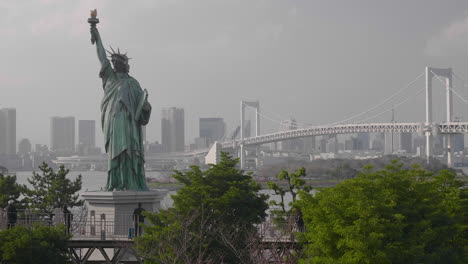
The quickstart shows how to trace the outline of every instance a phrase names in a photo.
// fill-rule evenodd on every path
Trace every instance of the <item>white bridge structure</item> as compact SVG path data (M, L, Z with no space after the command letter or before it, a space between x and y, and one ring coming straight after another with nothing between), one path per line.
M426 139L425 155L428 163L433 154L433 138L436 134L445 136L447 159L447 163L449 167L453 167L453 159L452 138L453 134L468 133L468 122L454 122L453 101L453 93L461 98L463 102L468 103L460 94L453 90L452 83L452 78L454 74L451 68L438 68L426 67L424 72L406 86L405 89L410 87L416 80L425 75L425 122L413 123L357 123L347 124L343 122L322 126L311 126L304 128L268 134L260 135L260 103L257 101L251 102L241 101L240 139L218 142L212 146L205 159L207 163L217 163L220 151L224 151L233 150L237 152L240 159L241 168L245 169L246 146L256 146L258 151L258 147L262 144L300 138L316 136L359 133L362 132L411 132L425 135ZM445 91L446 111L446 118L445 122L433 122L432 82L434 77L443 83ZM256 111L256 119L255 136L246 138L244 135L244 112L246 107L253 107ZM377 107L376 105L363 113L367 113ZM384 103L388 101L393 98L388 98ZM352 120L350 118L344 121Z

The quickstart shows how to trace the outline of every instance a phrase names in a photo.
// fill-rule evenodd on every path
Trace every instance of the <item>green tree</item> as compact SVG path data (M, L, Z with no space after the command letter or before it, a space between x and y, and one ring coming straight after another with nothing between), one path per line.
M266 194L258 194L261 188L259 184L253 181L251 176L236 168L239 159L233 159L226 154L222 152L220 164L210 166L209 170L203 171L197 166L192 166L190 171L184 172L176 171L174 177L184 185L173 198L175 206L167 210L162 210L157 214L150 214L148 218L151 225L145 228L143 236L137 239L138 251L147 258L148 263L195 263L246 263L250 262L249 245L256 233L255 224L261 223L266 216L265 212L268 207Z
M4 175L0 173L0 205L1 209L6 207L9 200L17 200L20 196L21 192L23 189L21 185L17 184L16 180L16 176L6 175Z
M356 178L348 180L332 188L325 188L314 196L304 192L300 193L301 199L298 203L302 210L307 230L304 238L307 243L305 257L302 263L467 263L466 249L466 225L468 221L466 212L467 192L455 178L455 174L448 170L442 170L436 175L417 166L410 169L402 169L402 164L395 161L383 170L373 171L371 167L366 167Z
M278 211L278 209L272 210L272 213L278 216L288 216L290 212L287 208L284 202L285 195L288 193L292 196L292 200L288 206L291 207L297 200L297 196L300 191L310 192L312 188L306 185L306 183L303 177L306 176L306 171L303 167L298 169L294 172L289 173L285 170L283 170L277 175L277 179L281 182L278 183L271 181L266 183L269 189L274 190L275 194L280 195L281 201L279 203L274 200L270 201L270 205L281 207ZM281 187L281 184L285 184L285 188Z
M80 174L76 179L71 180L66 177L69 172L64 166L60 166L56 172L44 162L39 167L41 173L33 172L33 176L27 180L31 184L32 188L26 188L24 193L25 197L24 201L30 205L30 207L50 212L55 208L61 208L66 205L70 207L83 205L83 201L79 199L79 194L77 193L81 190L82 182L82 178Z
M66 235L64 227L52 227L40 225L37 225L32 228L28 228L24 226L17 226L13 228L0 231L0 263L11 264L32 264L55 263L66 263L68 259L67 256L67 248L66 243L69 237Z

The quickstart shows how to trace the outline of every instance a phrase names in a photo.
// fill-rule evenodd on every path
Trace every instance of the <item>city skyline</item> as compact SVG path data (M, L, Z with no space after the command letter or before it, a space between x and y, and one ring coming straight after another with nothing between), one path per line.
M2 2L0 8L4 22L0 28L5 40L0 45L10 63L0 66L1 107L16 107L18 117L17 138L29 138L34 143L48 144L48 118L55 115L74 116L78 119L98 120L102 89L98 79L94 50L89 44L87 17L91 8L99 9L103 34L114 42L108 44L126 51L132 59L131 72L150 93L149 100L155 109L176 106L184 108L186 113L186 143L197 137L197 118L214 116L223 117L227 124L228 134L239 124L238 105L240 100L261 100L263 112L282 120L292 115L300 122L315 125L333 123L365 109L399 89L424 70L425 65L437 67L452 67L460 76L468 76L468 55L464 47L468 45L467 2L449 1L455 4L437 1L395 1L379 4L369 0L356 3L337 1L278 2L274 1L227 1L223 2L203 1L192 3L142 1L138 6L123 2L121 8L116 8L111 1L84 1L64 3L53 0L42 1ZM423 119L423 102L412 102L395 111L402 121L419 121ZM160 111L155 111L147 131L149 141L160 140ZM275 132L279 124L264 122L261 133ZM467 92L458 81L456 88L466 97ZM131 23L154 25L151 32L146 28ZM454 114L466 119L468 115L464 110ZM98 133L96 137L97 145L102 146L102 138ZM443 100L438 96L436 107L443 107ZM414 12L421 15L417 21L413 16ZM118 35L121 30L128 32L125 36ZM387 114L380 121L391 119ZM441 120L443 115L434 117Z

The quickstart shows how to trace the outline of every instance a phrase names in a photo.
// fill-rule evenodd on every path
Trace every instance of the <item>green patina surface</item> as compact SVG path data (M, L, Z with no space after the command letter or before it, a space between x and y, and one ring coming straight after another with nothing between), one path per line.
M100 35L95 25L91 25L91 35L96 44L98 57L101 63L100 78L102 78L104 91L104 96L101 103L101 122L105 140L105 149L109 156L108 173L107 183L105 189L106 191L123 190L146 191L148 188L145 179L144 162L144 152L142 126L146 125L149 121L151 110L151 106L147 100L147 91L143 91L138 81L128 74L128 60L125 54L115 53L111 55L114 68L113 68L105 53Z
M108 176L106 190L148 190L145 180L144 163L144 154L142 130L142 125L146 125L149 121L150 111L142 110L139 116L137 116L137 109L143 99L144 101L144 94L138 82L126 73L117 73L113 71L109 61L102 66L100 76L103 80L104 88L104 97L101 104L101 119L105 140L105 148L109 156Z

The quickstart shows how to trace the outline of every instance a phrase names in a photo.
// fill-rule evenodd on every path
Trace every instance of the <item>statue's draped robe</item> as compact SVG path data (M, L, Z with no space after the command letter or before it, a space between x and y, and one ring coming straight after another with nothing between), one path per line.
M108 178L106 188L107 191L118 190L147 190L144 168L144 150L141 126L148 123L151 111L142 110L140 115L137 117L137 109L144 98L144 93L137 81L126 73L122 73L114 72L108 60L106 60L101 69L100 76L103 82L104 94L101 104L101 120L105 141L105 149L109 156Z

